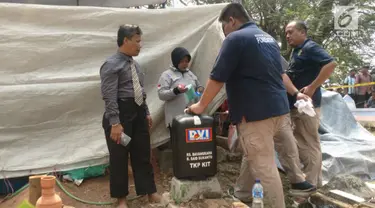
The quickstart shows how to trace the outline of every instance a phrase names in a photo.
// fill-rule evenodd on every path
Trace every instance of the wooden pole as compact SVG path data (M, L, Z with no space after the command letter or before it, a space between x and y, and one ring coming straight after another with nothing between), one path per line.
M37 175L33 176L30 176L29 179L29 197L28 201L33 205L35 206L37 201L41 196L41 186L40 182L41 178L42 177L47 175Z

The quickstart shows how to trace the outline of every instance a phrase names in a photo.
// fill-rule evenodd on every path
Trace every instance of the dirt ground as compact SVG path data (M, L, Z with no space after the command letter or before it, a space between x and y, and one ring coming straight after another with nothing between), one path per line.
M198 208L204 208L229 207L233 199L225 193L234 184L239 172L241 160L241 158L237 156L223 161L218 164L218 173L217 175L223 191L223 199L220 200L221 205L212 205L212 200L196 200L186 204L181 205L181 207ZM71 194L87 201L102 202L114 201L110 198L109 191L109 178L107 173L105 176L85 180L79 187L70 182L63 182L63 185ZM157 185L158 191L160 193L168 192L170 188L170 183L172 176L172 174L161 173L157 168L156 170L155 177ZM14 208L28 197L28 189L27 189L17 196L0 204L0 208ZM98 206L85 204L77 201L64 194L62 190L56 187L56 191L59 192L64 204L78 208L83 208L96 207ZM130 201L129 206L132 208L161 208L161 205L147 205L147 200L145 197ZM288 208L292 207L293 202L290 196L288 196L289 184L288 180L282 172L280 175L284 185L284 192L286 196L286 202ZM129 199L135 196L134 182L131 175L129 178L130 182L130 190ZM115 207L114 204L100 207Z

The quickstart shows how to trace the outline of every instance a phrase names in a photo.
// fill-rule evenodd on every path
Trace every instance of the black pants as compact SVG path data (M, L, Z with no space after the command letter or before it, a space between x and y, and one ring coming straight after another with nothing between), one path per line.
M356 107L359 108L364 108L364 106L368 99L369 97L367 92L365 95L356 95Z
M134 101L134 99L119 100L118 102L120 114L120 121L124 129L125 134L129 135L132 139L126 148L123 145L115 143L110 137L111 129L108 119L103 116L103 125L110 157L110 193L112 198L121 198L127 196L129 192L128 187L128 155L130 152L131 165L133 172L136 190L137 195L143 195L155 193L156 189L154 178L153 168L150 161L150 136L148 128L148 122L146 118L146 112L144 106L138 106Z

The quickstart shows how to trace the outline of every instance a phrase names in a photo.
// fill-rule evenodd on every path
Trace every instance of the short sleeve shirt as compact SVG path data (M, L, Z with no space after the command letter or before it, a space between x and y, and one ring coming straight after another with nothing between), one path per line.
M286 90L283 83L282 74L283 73L279 46L274 38L260 29L252 22L248 22L238 30L228 35L224 41L211 73L210 78L220 82L225 82L227 95L228 105L232 123L239 123L244 118L248 121L258 121L289 113L289 109Z
M294 49L292 53L287 72L288 75L295 86L299 90L309 85L316 79L320 72L322 67L327 64L333 61L333 59L323 48L313 41L309 39L305 39L304 43ZM322 98L320 87L318 87L312 97L314 107L320 107L321 103L321 96ZM295 108L294 106L296 99L294 96L288 95L289 103L291 109Z

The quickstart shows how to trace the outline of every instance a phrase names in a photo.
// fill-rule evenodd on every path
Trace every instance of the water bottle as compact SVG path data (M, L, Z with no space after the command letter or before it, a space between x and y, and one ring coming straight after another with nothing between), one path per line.
M131 141L131 137L130 137L123 132L122 132L120 140L120 144L126 147L129 143Z
M260 182L260 179L256 179L255 183L252 189L253 202L252 203L252 208L262 208L264 207L263 202L263 188Z
M196 97L199 99L201 98L202 94L199 92L195 92Z

